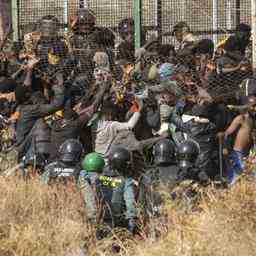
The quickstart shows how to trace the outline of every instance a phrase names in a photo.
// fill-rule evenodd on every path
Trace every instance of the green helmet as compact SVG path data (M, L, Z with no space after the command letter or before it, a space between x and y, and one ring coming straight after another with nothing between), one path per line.
M89 172L98 171L102 171L103 167L104 169L105 163L104 159L100 154L96 153L90 153L85 156L82 162L82 165L83 169Z

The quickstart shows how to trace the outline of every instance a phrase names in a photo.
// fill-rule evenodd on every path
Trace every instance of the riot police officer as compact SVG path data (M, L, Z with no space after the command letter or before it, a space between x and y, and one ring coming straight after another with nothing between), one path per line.
M48 162L49 157L50 153L50 129L46 122L45 123L44 119L40 118L41 119L37 120L31 131L25 139L22 144L19 148L23 154L21 154L23 163L24 163L25 168L27 165L37 166L43 168Z
M191 33L189 25L186 22L182 21L180 22L178 22L173 28L173 34L179 43L178 55L182 55L184 54L180 54L186 49L189 50L190 48L194 46L195 41L196 41L192 33Z
M104 158L99 154L95 152L88 154L83 158L82 163L82 171L80 172L78 186L81 192L85 205L87 218L91 224L96 224L98 220L97 215L99 213L97 208L98 204L97 199L101 199L100 190L100 186L99 177L101 174L105 165Z
M178 173L179 169L176 164L175 151L175 144L171 140L167 139L163 139L155 145L153 150L154 158L154 165L150 167L142 177L140 182L139 203L142 208L145 217L145 221L149 223L150 232L149 233L151 239L155 241L157 234L156 230L157 228L157 223L158 219L162 214L161 207L164 201L165 195L170 193L173 189L177 183L178 179Z
M175 145L171 140L167 139L163 139L158 142L155 145L153 149L154 161L154 165L147 170L145 174L142 178L142 185L145 180L146 183L150 182L150 184L154 183L158 185L172 185L176 183L178 175L178 167L176 163L175 150Z
M131 233L135 232L136 225L137 211L135 197L134 186L134 182L131 176L131 157L130 152L126 149L120 146L111 148L108 158L109 163L109 167L105 169L103 173L99 179L102 185L102 189L103 195L105 202L111 206L111 214L110 212L105 215L105 222L110 224L111 222L113 227L126 227Z
M83 181L84 187L87 187L87 207L89 204L90 209L89 213L93 213L97 212L102 218L105 224L111 228L120 227L126 228L132 233L135 231L137 214L133 180L130 176L130 162L131 160L129 151L122 147L116 147L111 150L108 158L109 164L104 170L102 174L99 174L102 170L104 164L103 158L96 154L89 155L83 162L83 166L87 175L84 176ZM87 173L93 171L98 173L96 176L91 173L91 177L96 177L94 183ZM95 201L97 198L100 203L100 207L95 210ZM88 185L96 184L96 189L88 189ZM96 190L96 193L92 192Z
M94 68L93 57L95 53L95 48L97 48L97 44L95 41L101 29L95 26L96 21L96 17L92 10L85 8L81 8L74 17L71 17L70 22L70 28L71 32L68 38L68 43L70 50L71 55L75 58L76 62L78 62L78 72L80 77L82 75L85 84L90 84L93 78L93 72Z
M135 60L135 52L134 35L135 31L134 24L134 20L131 18L126 18L121 21L118 26L118 29L121 39L124 41L120 43L117 49L117 60L120 61L134 62Z
M73 34L71 40L72 48L75 49L86 49L91 48L92 39L94 34L98 29L95 25L96 21L96 17L92 10L86 8L82 8L80 9L79 9L76 16L71 19L71 27Z
M34 46L36 54L40 59L40 61L39 66L40 64L42 69L46 69L48 65L46 64L52 65L56 65L60 63L63 58L67 55L67 45L65 42L63 37L59 36L58 32L60 27L59 21L56 17L51 15L48 15L43 17L40 21L39 27L40 35L38 42L34 42L33 48Z
M192 140L186 140L179 145L177 154L178 156L179 176L179 180L182 181L187 179L195 181L202 183L206 183L209 179L207 175L204 171L205 170L201 170L197 167L196 166L196 162L198 157L200 153L200 147L198 143L196 141Z
M178 113L178 109L172 112L170 119L171 123L175 125L179 131L183 132L185 136L190 139L194 140L199 144L200 148L200 153L198 157L196 162L196 166L201 170L203 170L212 180L218 175L217 168L215 161L217 149L217 143L216 138L217 132L217 128L214 122L214 113L213 113L215 105L213 103L204 101L204 104L195 104L192 108L190 114L190 121L184 122L180 115L184 113ZM189 107L189 105L185 105Z
M65 182L69 180L69 179L73 179L77 180L81 168L80 165L80 161L83 150L83 148L81 144L78 140L72 139L68 139L70 140L67 140L60 146L59 151L59 159L56 161L49 164L45 167L44 172L41 177L42 181L47 184L49 184L51 180L55 180L58 178L62 179Z

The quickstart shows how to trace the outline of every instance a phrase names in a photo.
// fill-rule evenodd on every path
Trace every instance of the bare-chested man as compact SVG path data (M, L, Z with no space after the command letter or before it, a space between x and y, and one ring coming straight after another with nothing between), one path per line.
M241 174L245 167L244 164L243 159L249 151L253 143L252 134L254 127L254 122L256 115L256 97L248 97L248 108L246 113L238 115L232 122L224 134L224 138L227 139L231 135L236 133L235 142L232 150L229 154L226 161L227 167L227 172L228 180L231 185L234 184L238 176Z

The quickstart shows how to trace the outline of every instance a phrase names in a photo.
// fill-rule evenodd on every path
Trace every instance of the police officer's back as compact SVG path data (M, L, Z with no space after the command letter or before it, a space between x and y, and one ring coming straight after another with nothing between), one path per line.
M109 162L109 166L104 170L103 175L100 176L99 179L101 183L102 193L106 204L110 205L111 212L107 213L104 217L105 221L109 224L116 226L126 227L132 232L134 232L135 226L135 221L137 217L137 213L135 197L134 186L134 182L130 175L130 163L131 159L129 151L122 147L114 147L111 151L108 158Z
M128 228L132 233L135 228L135 222L137 215L137 211L135 205L135 197L133 185L133 180L128 176L130 157L130 153L125 149L121 147L115 147L111 152L109 156L109 165L103 170L105 165L104 158L99 154L94 152L86 155L82 162L83 169L80 173L79 181L79 185L85 204L87 218L91 224L99 224L102 222L111 228L120 227Z
M197 167L196 164L197 159L200 153L200 149L199 145L196 141L192 140L186 140L179 145L177 154L178 156L179 178L179 182L181 182L185 180L190 180L198 182L202 184L207 182L209 178L206 173L202 168L202 170Z
M79 175L78 186L82 196L85 204L86 214L88 221L92 224L97 224L98 220L98 216L100 216L100 201L102 197L101 190L100 191L101 185L99 179L99 177L102 173L105 163L104 158L99 154L94 152L88 154L83 158L82 163L82 169Z
M146 222L148 222L150 231L149 234L151 239L155 240L157 235L157 226L156 222L163 212L162 211L162 207L166 199L166 195L170 196L172 191L176 185L178 180L178 172L179 170L176 164L175 157L175 146L172 141L167 139L163 139L157 143L154 147L154 165L150 167L142 177L140 183L139 200L138 198L139 205L141 208Z
M164 139L160 141L154 146L154 152L153 150L154 158L154 165L148 168L148 169L145 174L142 178L142 182L145 186L154 184L157 186L163 185L164 186L171 186L175 185L177 180L178 174L178 169L175 158L175 145L171 140L167 139Z
M73 139L69 139L64 142L60 147L59 152L59 159L56 161L51 163L46 166L44 172L41 177L41 179L44 183L49 184L52 180L56 181L58 178L65 183L67 181L71 179L72 180L77 180L79 173L81 169L80 164L80 160L82 153L83 148L82 147L81 143L77 140Z

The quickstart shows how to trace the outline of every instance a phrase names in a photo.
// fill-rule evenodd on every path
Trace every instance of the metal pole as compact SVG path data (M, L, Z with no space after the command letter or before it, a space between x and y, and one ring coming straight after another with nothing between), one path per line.
M64 6L63 13L64 11L63 15L64 23L65 31L67 31L68 21L68 0L64 0Z
M84 2L85 1L81 0L79 2L79 8L83 8L84 6Z
M19 28L18 23L19 25L18 7L18 0L10 0L12 1L11 4L12 12L11 10L12 20L13 37L13 39L15 42L19 40Z
M181 3L181 21L186 21L186 16L187 12L186 5L186 0L183 0L179 3Z
M218 29L218 0L213 0L213 6L212 21L213 31L217 31ZM215 47L218 43L218 36L217 34L213 34L213 40Z
M240 19L241 9L241 5L240 0L236 0L236 26L240 24L241 20L240 22L241 17Z
M219 137L219 160L220 176L221 181L223 181L223 176L224 178L223 173L223 141L221 137Z
M141 10L142 4L142 0L134 0L134 12L135 30L135 49L139 49L141 46L141 29L142 23L141 25L142 17L142 8Z
M157 0L157 25L158 36L160 40L161 43L162 41L162 0Z
M81 1L82 5L81 8L87 8L88 10L89 6L88 0L83 0Z
M230 30L232 29L232 5L231 0L229 0L227 1L226 12L227 19L226 23L227 29Z
M256 0L251 0L251 5L252 11L251 16L252 14L252 34L253 42L252 49L253 61L252 65L253 69L253 74L255 78L256 76Z

